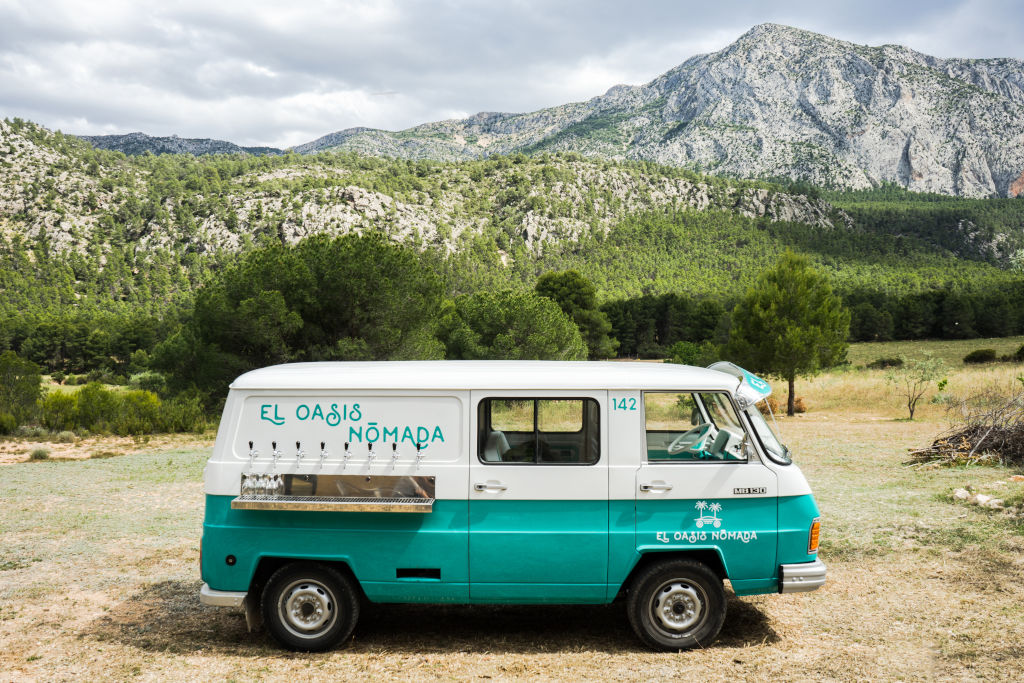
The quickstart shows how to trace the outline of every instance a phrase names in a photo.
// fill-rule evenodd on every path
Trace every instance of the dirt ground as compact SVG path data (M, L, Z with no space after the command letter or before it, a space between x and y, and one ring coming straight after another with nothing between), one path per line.
M174 449L199 449L212 446L216 432L210 431L203 435L191 434L163 434L135 437L99 436L80 438L67 442L29 438L12 438L8 440L0 441L0 465L10 464L28 461L31 453L38 449L45 449L48 453L48 458L56 460L77 460L93 458L103 458L134 453L164 451Z
M821 556L830 569L828 585L811 594L731 598L722 635L708 650L657 654L643 650L629 629L622 607L488 607L376 606L364 613L351 642L328 654L296 654L279 650L264 633L247 633L241 612L200 606L198 556L202 514L201 472L210 449L140 447L142 452L113 457L0 465L0 680L294 680L298 677L332 679L533 679L700 680L1019 679L1024 665L1024 526L1004 514L951 501L950 491L961 486L1004 488L1013 472L1002 468L919 469L903 466L908 448L926 444L942 425L936 420L904 422L870 413L847 416L825 412L783 420L781 427L815 491L824 515Z

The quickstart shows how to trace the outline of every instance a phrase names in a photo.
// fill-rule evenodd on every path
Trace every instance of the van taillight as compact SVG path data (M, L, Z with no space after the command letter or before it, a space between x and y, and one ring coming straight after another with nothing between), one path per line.
M815 553L818 549L820 533L820 519L815 519L812 523L810 530L808 548L808 554Z

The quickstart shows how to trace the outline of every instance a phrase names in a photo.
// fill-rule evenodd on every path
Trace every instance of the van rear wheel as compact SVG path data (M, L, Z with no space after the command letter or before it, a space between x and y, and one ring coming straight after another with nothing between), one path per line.
M336 647L352 633L359 615L359 603L356 591L350 580L333 568L315 563L294 563L285 566L275 572L265 586L262 596L262 606L264 621L270 634L285 648L303 651L324 651Z
M627 607L630 622L638 637L650 648L660 650L680 650L709 645L717 636L724 622L726 611L726 597L722 582L706 564L690 560L668 560L650 566L637 576L630 591Z

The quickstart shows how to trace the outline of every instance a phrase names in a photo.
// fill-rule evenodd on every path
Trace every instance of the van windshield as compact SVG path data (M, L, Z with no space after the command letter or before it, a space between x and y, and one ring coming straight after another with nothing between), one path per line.
M769 423L755 405L748 408L746 413L764 448L772 459L784 464L788 464L792 462L789 449L783 445Z

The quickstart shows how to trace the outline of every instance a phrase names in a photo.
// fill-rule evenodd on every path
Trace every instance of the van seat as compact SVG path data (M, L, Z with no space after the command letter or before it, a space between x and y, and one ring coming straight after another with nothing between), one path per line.
M506 437L502 431L491 431L488 435L483 452L483 460L486 462L501 462L504 454L510 450L510 446Z
M708 452L711 458L726 460L737 460L742 459L725 450L733 438L737 440L741 437L728 428L723 427L719 431Z

